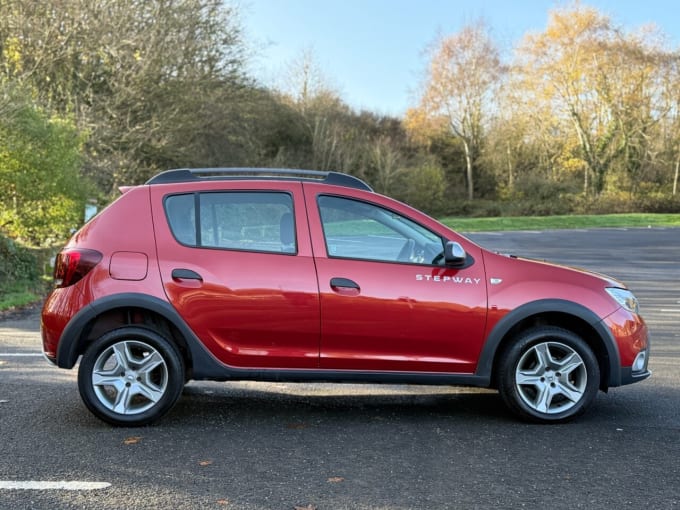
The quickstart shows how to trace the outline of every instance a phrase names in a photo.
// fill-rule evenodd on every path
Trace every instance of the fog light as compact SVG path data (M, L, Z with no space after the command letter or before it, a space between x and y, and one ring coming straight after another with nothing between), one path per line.
M632 366L632 372L639 372L643 371L645 367L646 357L646 351L641 351L636 357Z

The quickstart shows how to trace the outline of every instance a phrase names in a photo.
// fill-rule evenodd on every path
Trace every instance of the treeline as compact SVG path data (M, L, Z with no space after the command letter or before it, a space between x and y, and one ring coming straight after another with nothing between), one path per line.
M545 32L527 35L505 62L487 27L477 24L437 41L432 48L417 104L401 119L351 109L324 79L309 54L289 66L287 84L276 89L259 84L246 72L250 52L235 6L220 0L65 0L56 2L0 0L0 232L38 246L60 241L81 221L85 201L92 198L102 205L115 196L118 185L141 183L160 170L189 166L270 166L345 171L366 179L379 192L388 193L435 214L499 215L630 211L680 212L677 187L680 158L680 71L677 52L667 49L656 32L625 33L598 11L578 4L550 13Z

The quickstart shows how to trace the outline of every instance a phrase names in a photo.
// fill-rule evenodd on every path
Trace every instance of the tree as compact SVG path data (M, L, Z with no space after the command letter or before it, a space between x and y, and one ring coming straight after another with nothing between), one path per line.
M371 144L368 152L369 164L372 168L375 176L374 180L377 191L384 194L393 194L395 190L395 186L404 170L404 165L402 153L388 137L381 137Z
M667 73L665 73L662 85L662 96L667 114L663 120L662 127L662 138L664 145L664 151L668 154L667 158L671 169L671 195L674 196L678 193L678 183L680 179L680 54L676 53L670 58L666 60L666 65Z
M28 103L19 93L5 85L0 88L0 110L7 113L0 117L0 231L29 244L43 246L62 240L82 222L87 188L80 177L79 172L82 139L71 121L62 118L51 117Z
M339 94L319 64L313 48L306 48L294 59L287 63L282 73L281 83L277 87L281 94L298 107L303 113L308 109L317 106L320 101L331 105L339 101Z
M430 214L443 214L444 198L446 187L445 177L443 170L433 158L423 158L418 161L414 161L414 166L404 169L401 176L404 184L404 190L398 193L399 198L416 208L427 212Z
M235 105L251 86L243 73L244 57L236 10L221 0L63 0L59 2L36 2L25 0L5 0L0 21L0 71L6 80L10 79L29 89L41 105L58 114L73 116L78 129L90 133L86 148L85 170L107 192L123 181L130 183L143 181L152 173L169 165L193 159L196 153L211 153L204 145L205 126L197 112L220 112L216 117L230 119L236 115ZM221 148L225 151L243 142L234 124L224 136L231 139Z
M298 112L307 131L310 145L310 155L307 165L322 170L351 171L356 163L357 151L352 147L355 141L350 124L346 120L353 115L351 110L342 100L340 96L322 70L312 49L306 49L296 58L289 62L282 74L284 78L279 91L283 102L289 104Z
M452 135L460 140L464 146L467 191L468 199L473 200L475 187L474 168L476 160L480 153L484 137L485 122L492 108L493 90L498 84L502 74L499 52L489 36L487 28L481 22L462 29L459 33L439 39L430 51L430 60L425 80L423 92L418 107L428 117L441 117L445 119Z
M615 26L609 18L592 8L576 5L551 11L547 28L543 33L527 35L518 49L514 70L521 78L519 82L527 100L534 103L538 109L550 109L561 124L560 129L572 133L577 139L584 170L584 193L592 192L597 196L604 192L608 175L618 168L619 176L628 181L631 190L635 189L644 171L653 157L651 130L664 114L660 109L659 86L664 52L655 44L653 33L627 34Z

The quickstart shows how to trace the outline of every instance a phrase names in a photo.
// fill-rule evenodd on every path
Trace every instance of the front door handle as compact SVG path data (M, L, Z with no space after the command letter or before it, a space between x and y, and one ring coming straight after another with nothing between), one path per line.
M203 281L201 275L194 271L189 269L179 268L175 268L177 269L173 269L171 275L173 280L196 280Z
M360 290L359 285L351 279L345 278L335 277L330 280L330 284L331 288L344 288Z

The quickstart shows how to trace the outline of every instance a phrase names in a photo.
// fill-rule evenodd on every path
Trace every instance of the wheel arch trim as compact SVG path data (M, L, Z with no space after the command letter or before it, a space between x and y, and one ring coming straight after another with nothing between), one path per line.
M571 301L559 299L546 299L527 303L509 312L496 324L489 334L480 355L475 375L485 377L492 378L494 365L498 350L512 328L522 321L532 317L550 313L558 313L564 315L570 315L579 319L586 323L595 331L607 354L606 366L609 378L603 382L605 387L621 386L621 372L619 350L612 333L603 322L603 318L598 317L594 312L582 305Z
M58 345L56 361L58 367L70 369L74 366L83 349L86 338L84 334L89 323L99 315L118 308L135 308L146 309L163 317L179 330L186 340L194 335L176 311L168 302L156 297L144 294L134 293L122 293L104 297L92 302L74 315L65 327ZM187 341L192 357L194 353L193 342Z

